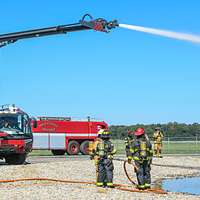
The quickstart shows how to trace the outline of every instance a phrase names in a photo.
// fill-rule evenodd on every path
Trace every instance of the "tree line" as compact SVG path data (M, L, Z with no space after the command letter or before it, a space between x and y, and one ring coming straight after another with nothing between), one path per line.
M148 124L150 125L139 124L127 126L123 125L113 125L109 127L109 128L112 133L112 138L115 139L124 139L128 134L128 130L134 131L135 129L139 127L143 127L150 138L152 138L154 132L156 127L160 127L163 133L164 133L164 137L198 137L200 140L200 124L198 123L189 124L173 122L170 122L166 124Z

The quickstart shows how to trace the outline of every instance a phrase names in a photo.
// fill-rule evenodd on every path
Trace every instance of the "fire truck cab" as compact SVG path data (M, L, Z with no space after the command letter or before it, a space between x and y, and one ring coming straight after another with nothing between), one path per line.
M63 155L66 153L70 155L76 155L80 153L84 154L88 154L88 150L89 142L94 140L97 136L97 132L102 128L108 128L108 124L103 121L91 120L89 116L86 120L76 120L69 117L37 117L37 128L32 127L33 135L33 149L42 149L51 150L54 155Z
M32 150L33 137L32 135L31 124L31 120L28 115L28 114L23 111L15 106L16 105L2 105L4 106L0 106L0 159L4 158L7 164L22 164L25 162L27 154Z

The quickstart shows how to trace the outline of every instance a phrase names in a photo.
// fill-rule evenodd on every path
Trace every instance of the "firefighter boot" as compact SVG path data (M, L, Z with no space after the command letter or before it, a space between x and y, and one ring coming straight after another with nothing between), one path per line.
M146 189L145 185L137 185L137 189L141 190L145 190Z
M150 189L151 187L151 185L147 183L145 183L144 187L145 185L145 189Z
M109 188L114 188L114 186L112 182L109 182L105 185Z
M104 186L103 182L96 182L96 186L99 187L103 187Z

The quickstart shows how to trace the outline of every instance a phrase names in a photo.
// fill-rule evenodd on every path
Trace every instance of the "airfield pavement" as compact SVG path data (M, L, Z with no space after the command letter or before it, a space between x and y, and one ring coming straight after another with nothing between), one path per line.
M8 199L19 200L27 199L32 200L41 200L45 199L52 200L59 200L66 199L68 200L79 199L95 200L93 199L104 200L108 199L111 200L134 199L138 200L171 199L178 199L182 200L187 199L193 200L194 199L200 199L200 196L191 195L179 193L174 193L170 192L165 195L150 193L135 193L122 191L115 189L110 189L98 188L94 185L73 184L69 184L57 182L41 181L21 181L23 182L7 183L0 183L0 200L6 200ZM86 181L90 182L95 181L95 167L93 161L88 160L88 157L72 159L66 159L64 156L59 159L48 157L39 157L39 161L36 157L29 157L27 160L33 164L30 164L18 166L0 164L0 179L5 180L25 178L49 178L67 180L73 180ZM154 187L158 187L161 179L179 177L192 176L196 176L200 175L200 157L196 156L165 156L161 159L155 158L152 163L159 165L169 165L172 167L164 166L160 166L152 165L152 182L154 183ZM114 183L126 184L130 184L125 175L123 169L123 162L118 161L114 161L115 170L114 171ZM136 177L130 165L128 168L129 173ZM46 158L47 162L44 162Z

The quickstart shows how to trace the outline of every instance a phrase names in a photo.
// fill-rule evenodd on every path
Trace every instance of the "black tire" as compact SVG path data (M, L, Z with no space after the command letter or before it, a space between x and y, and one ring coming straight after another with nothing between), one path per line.
M21 154L13 154L6 157L5 158L6 163L10 165L19 165L24 164L24 163L26 159L27 154L23 154L25 153Z
M51 150L52 154L56 156L57 155L64 155L65 153L65 151L63 150Z
M77 155L80 151L80 145L77 141L73 140L74 141L71 141L68 143L67 152L69 155Z
M89 153L89 141L87 140L85 141L83 141L80 146L80 150L83 155L88 155Z

